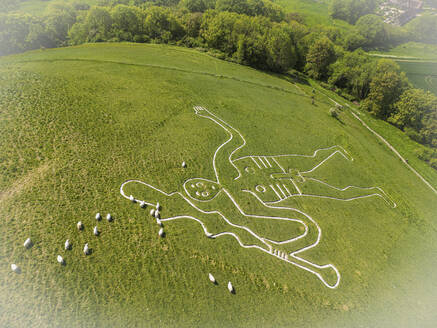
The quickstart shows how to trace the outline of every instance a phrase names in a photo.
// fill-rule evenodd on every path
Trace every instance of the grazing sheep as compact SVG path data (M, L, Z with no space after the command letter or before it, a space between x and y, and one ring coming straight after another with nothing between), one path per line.
M57 262L61 264L62 265L66 264L65 263L64 259L63 258L61 255L58 255L57 258Z
M90 250L87 242L84 247L83 251L85 255L89 255L90 254Z
M160 219L161 215L160 217L160 212L157 210L155 210L154 216L156 219Z
M229 286L227 286L230 293L234 293L235 291L233 286L231 282L229 280L228 285Z
M142 201L140 203L140 207L142 208L146 208L147 206L146 202Z
M27 238L23 245L24 245L25 248L29 248L32 247L33 244L30 238Z
M156 218L156 221L159 226L162 227L162 221L158 218Z
M216 284L216 280L214 276L210 273L209 274L209 280L214 284Z
M134 195L130 195L129 198L131 201L131 202L136 203L136 199L132 196Z
M155 217L155 209L151 209L150 214L152 217Z
M182 168L186 168L187 166L187 165L185 161L183 161L182 164Z
M79 230L83 230L84 226L82 222L80 220L77 224L77 229Z
M110 222L111 222L113 218L112 218L111 214L108 213L106 217L107 221Z
M16 273L18 274L22 272L21 271L20 267L19 267L15 264L11 264L11 270Z
M102 217L100 213L97 213L95 217L97 221L99 221L103 218Z
M207 232L206 235L208 238L212 238L212 234L209 232Z
M159 202L157 202L156 206L156 210L160 211L159 210L161 209L161 206Z
M69 250L71 248L71 244L69 239L68 238L65 242L65 250Z
M101 233L99 232L97 226L96 225L93 230L94 235L97 236Z
M159 233L158 233L160 237L163 237L164 235L164 230L162 227L159 231Z

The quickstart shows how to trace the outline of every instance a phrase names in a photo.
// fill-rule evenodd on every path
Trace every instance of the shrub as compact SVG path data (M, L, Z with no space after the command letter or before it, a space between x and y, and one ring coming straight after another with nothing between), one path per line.
M338 113L334 108L330 108L329 112L330 116L334 118L338 118Z

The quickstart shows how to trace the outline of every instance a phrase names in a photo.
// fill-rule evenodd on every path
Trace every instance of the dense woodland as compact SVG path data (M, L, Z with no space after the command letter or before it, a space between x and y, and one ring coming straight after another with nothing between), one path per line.
M14 13L21 0L3 0L0 16L0 56L34 49L60 47L91 42L146 42L174 44L206 51L217 57L260 69L279 73L302 72L349 99L359 101L364 109L400 128L411 138L418 142L428 146L428 150L420 152L419 156L437 170L437 97L429 92L413 88L396 63L387 59L374 59L366 54L364 50L393 46L410 40L437 44L437 16L422 16L415 19L404 27L397 27L386 24L374 12L377 5L377 0L331 0L331 16L351 23L350 28L339 28L325 25L307 26L303 17L297 13L287 13L270 0L101 0L98 6L91 7L83 3L51 3L43 16L36 16Z

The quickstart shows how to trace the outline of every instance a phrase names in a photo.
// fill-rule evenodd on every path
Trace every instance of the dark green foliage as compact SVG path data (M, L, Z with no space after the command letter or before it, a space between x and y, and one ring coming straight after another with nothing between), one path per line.
M370 84L374 70L374 61L360 49L354 52L347 52L332 65L331 68L333 73L329 79L329 82L337 87L346 89L351 94L358 99L363 99L367 97L370 89Z
M380 118L387 119L394 111L394 105L399 99L404 90L408 87L408 81L403 72L400 72L400 68L394 61L386 59L382 59L378 61L375 74L372 78L370 85L370 91L366 99L363 104L363 107L374 115Z
M316 79L324 80L328 78L329 72L329 65L333 63L336 59L336 55L333 42L326 37L322 37L314 42L309 48L308 53L306 57L306 63L305 70L308 74L310 76Z
M416 18L407 24L406 27L408 31L411 35L413 39L419 41L427 43L432 43L437 44L437 16L424 15Z
M361 16L374 13L378 1L372 0L331 0L330 7L330 12L332 17L335 18L345 20L351 24L355 24L355 23Z
M365 39L365 45L368 47L372 47L383 46L387 41L387 35L384 22L380 16L372 15L371 14L363 16L357 21L356 26L357 30Z
M249 15L250 13L249 5L247 1L245 0L217 0L216 3L216 9L220 11L224 11L233 12L240 14L244 14Z
M58 46L66 45L67 41L68 32L71 27L76 21L76 11L72 5L61 3L54 3L49 5L43 19L44 19L45 27L48 38L54 43Z
M144 15L143 11L135 7L128 6L122 5L117 5L111 10L112 26L112 32L114 36L120 40L133 41L135 36L142 34L144 29L143 27Z
M207 9L207 5L204 0L181 0L180 3L180 5L184 8L188 9L191 12L203 12Z

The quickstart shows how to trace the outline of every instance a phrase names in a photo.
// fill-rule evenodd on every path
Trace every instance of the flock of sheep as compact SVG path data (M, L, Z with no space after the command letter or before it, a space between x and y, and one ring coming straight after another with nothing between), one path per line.
M24 247L28 249L32 247L33 243L31 239L27 238L23 245ZM11 270L16 273L21 273L21 268L17 265L13 263L12 265L11 263ZM70 250L72 246L72 245L69 239L68 238L65 242L64 247L65 250ZM91 251L87 242L84 246L83 251L85 255L89 255ZM64 259L61 255L57 255L57 262L61 264L61 265L65 265L66 264ZM77 224L77 229L80 231L84 229L84 225L80 220ZM93 234L97 237L100 233L97 226L95 226L93 230ZM112 222L114 220L113 219L112 215L108 213L106 217L106 218L108 222ZM95 217L97 221L101 221L102 217L100 213L97 213Z
M165 235L160 213L161 207L158 201L155 207L150 210L150 215L156 219L156 223L161 227L158 233L160 237L164 237ZM34 242L28 237L24 243L24 247L28 249L32 247ZM21 273L21 268L17 265L14 262L11 266L11 270L16 273ZM69 250L73 247L69 239L66 239L64 246L65 250ZM88 243L85 243L83 250L85 255L89 255L91 252ZM61 255L57 255L57 262L62 265L66 264L64 259ZM235 290L231 282L229 281L227 286L230 293L235 293ZM77 229L80 231L84 229L84 225L80 220L77 224ZM209 273L209 279L212 283L216 285L217 281L211 273ZM100 234L97 225L93 228L93 233L96 237ZM108 213L106 217L108 222L112 222L113 218L111 214ZM146 208L147 204L143 201L140 201L139 204L141 208ZM100 213L97 213L95 217L97 221L101 221L102 217ZM129 198L134 204L138 202L131 194ZM186 168L186 163L182 162L182 167Z

